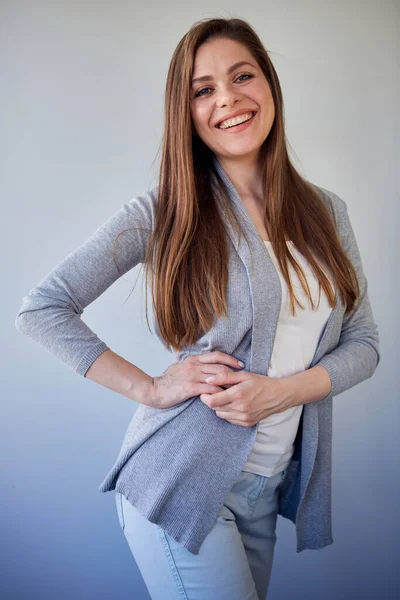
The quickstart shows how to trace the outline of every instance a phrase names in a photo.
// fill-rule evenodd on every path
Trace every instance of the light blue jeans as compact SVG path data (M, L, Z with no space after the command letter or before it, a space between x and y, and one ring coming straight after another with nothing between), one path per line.
M242 471L230 491L212 529L204 541L197 556L191 553L157 525L150 522L139 513L121 493L115 492L119 522L139 570L152 600L265 600L267 593L271 574L276 536L279 490L287 471L268 477Z

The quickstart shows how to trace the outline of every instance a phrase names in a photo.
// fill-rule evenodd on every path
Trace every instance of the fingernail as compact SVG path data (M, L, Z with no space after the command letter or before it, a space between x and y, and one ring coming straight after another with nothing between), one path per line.
M244 367L245 365L242 361L238 361L238 363L240 367Z
M207 378L204 380L208 382L215 380L216 376L211 376Z

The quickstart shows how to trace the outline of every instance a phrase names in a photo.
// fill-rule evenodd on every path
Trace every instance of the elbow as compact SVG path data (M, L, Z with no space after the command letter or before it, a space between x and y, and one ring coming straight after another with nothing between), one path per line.
M373 342L363 344L365 348L364 355L360 357L360 382L371 378L374 374L377 368L380 361L380 353L378 341L374 340Z
M29 328L29 311L28 311L22 307L21 307L17 314L15 318L14 324L17 331L22 334L26 334L26 333Z
M377 369L378 366L380 362L381 357L379 345L374 345L373 350L373 355L372 366L371 371L369 377L372 377Z
M355 353L358 357L358 369L361 375L363 374L362 380L370 378L375 373L380 361L380 338L378 328L375 322L371 322L356 331L346 333L342 335L339 342L339 347L342 343L344 348L347 345L353 348Z
M32 311L27 311L23 311L18 313L14 321L16 330L23 335L30 336L35 328L37 328L38 323L37 319L34 319Z
M18 332L23 333L23 322L22 315L18 314L17 315L14 322L15 327Z
M27 334L30 331L34 317L35 312L41 309L43 305L40 301L40 295L35 294L31 290L28 295L24 296L22 304L15 318L14 322L16 330L23 334Z
M376 324L374 322L370 332L370 334L364 338L364 343L368 348L370 357L368 363L369 368L369 372L368 377L371 377L375 372L380 362L380 341L379 332Z
M368 379L373 376L377 368L380 361L380 356L379 339L375 336L368 340L363 340L363 342L360 342L364 349L363 355L360 355L360 366L364 372L364 376L363 379Z
M68 315L74 314L81 315L84 311L74 303L70 297L64 293L54 289L48 290L38 286L34 288L23 298L23 302L15 318L15 327L20 333L29 335L33 330L40 326L44 319L48 319L51 315L55 320L55 316Z

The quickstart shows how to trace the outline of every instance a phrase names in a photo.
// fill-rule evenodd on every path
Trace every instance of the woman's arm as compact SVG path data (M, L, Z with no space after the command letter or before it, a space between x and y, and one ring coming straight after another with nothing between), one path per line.
M365 380L373 375L380 361L379 332L374 319L368 294L368 282L363 269L362 261L353 228L350 221L346 203L333 192L327 192L330 196L341 239L346 252L355 267L360 288L360 296L351 313L344 317L338 346L332 351L324 355L314 366L322 366L328 371L332 385L330 395L335 396Z
M333 192L320 188L329 197L340 237L345 250L355 267L360 288L360 297L352 312L343 318L341 333L337 347L323 356L314 366L304 371L281 379L282 385L282 393L286 395L288 406L302 405L327 398L336 396L373 375L380 360L379 337L377 326L374 320L368 295L368 283L363 270L362 261L353 229L349 217L346 203Z
M108 345L95 334L84 322L81 317L85 308L97 298L120 277L139 263L143 262L149 234L153 227L157 185L145 193L132 199L124 205L91 235L84 243L65 258L46 275L23 299L23 303L15 318L15 325L18 331L28 336L38 343L77 373L85 377L89 368L100 355L109 349ZM115 376L108 372L106 378L109 382ZM92 373L100 373L97 367ZM123 389L126 382L121 384Z
M101 353L98 357L91 365L86 373L85 377L92 380L113 391L147 406L156 407L154 395L153 378L136 366L123 358L109 349Z

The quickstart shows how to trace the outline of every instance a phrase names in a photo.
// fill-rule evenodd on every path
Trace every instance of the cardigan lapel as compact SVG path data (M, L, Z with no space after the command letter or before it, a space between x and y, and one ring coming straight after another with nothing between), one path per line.
M226 222L227 232L235 248L247 271L249 282L253 313L253 321L250 370L256 373L266 375L269 367L281 305L281 283L278 273L266 246L245 206L233 184L215 156L213 154L213 164L226 186L233 207L249 240L249 246L245 243L239 246L236 233L230 223ZM302 411L303 427L301 454L307 453L307 468L302 470L301 481L300 504L303 500L312 472L318 447L319 427L319 411L327 410L325 402L321 401L305 404ZM336 303L320 336L310 367L314 366L326 352L331 350L326 346L330 338L329 334L333 326L337 326L337 320L342 318L344 308L335 285L335 299ZM326 399L332 401L330 394Z
M267 249L255 225L237 191L224 170L214 155L214 165L226 186L232 205L249 240L249 245L243 242L239 245L236 232L229 222L225 224L231 241L244 265L248 276L253 314L253 323L250 365L251 372L266 375L270 361L277 323L281 305L281 286L278 274Z
M249 240L249 246L245 243L239 246L236 232L228 221L225 224L230 238L247 271L253 308L253 337L251 355L251 369L256 373L266 374L272 352L278 318L280 313L282 292L280 278L269 252L243 202L228 176L214 154L212 162L225 184L234 209ZM310 367L314 366L325 353L325 343L329 338L328 334L337 319L342 319L344 307L335 285L335 305L321 334ZM270 328L272 333L267 336Z

